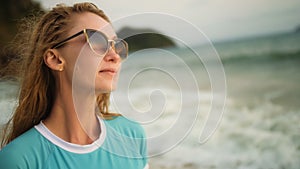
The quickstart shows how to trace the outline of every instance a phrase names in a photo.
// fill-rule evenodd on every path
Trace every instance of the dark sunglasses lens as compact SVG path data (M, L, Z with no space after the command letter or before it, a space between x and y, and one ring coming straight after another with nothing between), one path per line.
M126 59L127 58L128 50L127 43L124 41L120 39L117 39L115 42L115 51L122 59Z
M102 55L106 53L109 47L108 41L106 37L101 33L96 31L89 31L87 32L89 39L89 41L91 46L94 51L95 52L100 55Z

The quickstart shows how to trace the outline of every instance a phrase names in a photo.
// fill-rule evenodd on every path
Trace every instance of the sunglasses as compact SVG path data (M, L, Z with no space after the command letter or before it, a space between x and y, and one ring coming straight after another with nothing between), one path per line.
M83 29L83 30L65 39L53 46L52 45L52 49L55 49L60 47L66 43L68 41L82 34L84 34L89 45L93 52L97 54L98 55L104 56L110 49L111 48L119 55L121 59L126 59L128 55L128 46L127 42L122 39L118 39L118 38L113 40L109 40L105 34L99 31L91 29Z

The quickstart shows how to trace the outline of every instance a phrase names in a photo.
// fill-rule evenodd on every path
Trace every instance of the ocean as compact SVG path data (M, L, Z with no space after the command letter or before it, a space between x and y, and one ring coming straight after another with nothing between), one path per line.
M208 46L194 46L189 48L149 49L138 51L130 54L128 59L123 63L117 90L112 93L111 102L111 110L116 111L131 119L135 120L141 123L145 129L148 140L149 162L150 168L220 169L300 169L300 106L299 102L300 94L300 33L286 33L248 39L242 39L223 42L213 43L214 49ZM3 80L0 83L0 124L5 124L16 104L17 83ZM201 139L204 130L211 133L206 139ZM214 116L210 116L213 110L217 110ZM212 119L212 123L206 123L208 118ZM218 104L213 104L215 100Z

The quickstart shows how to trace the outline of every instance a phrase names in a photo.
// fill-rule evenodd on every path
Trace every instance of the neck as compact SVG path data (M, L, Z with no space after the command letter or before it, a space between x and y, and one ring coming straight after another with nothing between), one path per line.
M96 98L94 95L81 93L75 93L67 89L63 92L59 92L55 100L49 116L44 122L48 129L56 135L62 139L66 141L71 143L83 145L91 143L99 137L100 132L100 128L98 120L95 112L96 104Z

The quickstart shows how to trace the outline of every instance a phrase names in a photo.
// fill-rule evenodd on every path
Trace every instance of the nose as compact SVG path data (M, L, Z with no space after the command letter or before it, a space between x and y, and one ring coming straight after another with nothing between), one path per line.
M105 61L110 62L120 62L121 60L120 56L115 51L115 45L113 41L110 42L110 47L107 53L104 58Z

